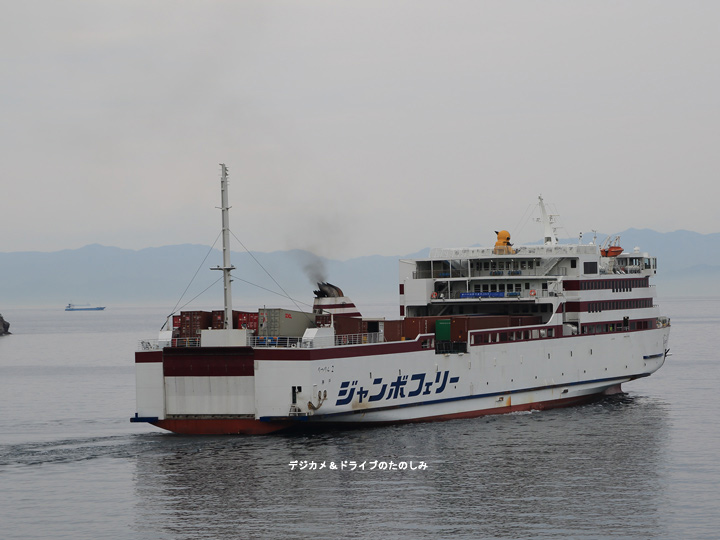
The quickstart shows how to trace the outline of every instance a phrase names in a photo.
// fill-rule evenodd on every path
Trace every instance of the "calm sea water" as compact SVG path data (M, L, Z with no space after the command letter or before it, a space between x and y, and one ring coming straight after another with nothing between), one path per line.
M320 433L250 437L182 437L128 422L135 411L133 352L138 339L153 337L163 322L165 311L158 309L112 309L91 313L56 310L2 310L14 334L0 338L0 534L3 539L276 539L574 538L579 539L629 538L636 539L718 538L720 527L720 478L718 404L720 332L720 305L717 300L668 300L661 301L664 313L672 317L671 356L658 374L625 386L626 395L575 408L438 423Z

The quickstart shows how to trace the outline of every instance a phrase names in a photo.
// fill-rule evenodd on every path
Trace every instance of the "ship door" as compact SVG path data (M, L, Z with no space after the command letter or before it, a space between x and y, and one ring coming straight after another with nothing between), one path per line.
M384 341L384 321L367 321L366 331L367 335L363 337L363 342L370 342L375 343Z

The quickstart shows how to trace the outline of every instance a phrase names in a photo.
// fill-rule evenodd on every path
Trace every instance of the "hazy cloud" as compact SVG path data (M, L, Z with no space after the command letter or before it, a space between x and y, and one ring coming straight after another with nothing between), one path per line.
M437 1L342 2L324 1L94 2L37 0L7 4L0 24L3 78L0 94L2 185L0 216L3 251L64 249L96 242L133 249L175 243L213 243L219 226L219 162L231 166L231 227L251 249L267 251L297 247L335 258L409 252L428 246L494 243L493 231L514 226L539 193L558 208L570 236L596 229L610 233L631 227L712 232L720 230L715 204L720 158L716 150L720 120L720 76L717 69L719 3L697 1L579 2L539 2ZM537 239L541 231L528 227L520 234L511 231L515 243Z

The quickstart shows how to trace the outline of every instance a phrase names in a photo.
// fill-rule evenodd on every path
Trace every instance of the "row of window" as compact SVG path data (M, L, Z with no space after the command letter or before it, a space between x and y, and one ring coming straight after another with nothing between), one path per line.
M473 262L470 263L471 269L484 270L486 271L491 270L531 270L535 268L536 264L534 260L527 260L523 259L519 260L489 260Z
M588 302L588 313L607 311L605 310L637 309L653 307L653 299L634 299L632 300L616 300L610 301Z
M652 321L648 320L632 321L625 320L622 322L594 324L586 324L582 325L582 334L597 334L628 331L645 330L652 328Z
M539 339L552 338L556 336L555 328L541 328L527 329L512 331L496 331L477 333L471 335L471 345L475 345L534 340ZM644 320L630 321L626 317L623 321L609 322L594 324L586 324L582 325L582 334L598 334L633 331L646 330L653 328L653 320Z
M514 292L521 293L523 289L530 290L530 283L528 282L523 283L513 282L506 283L502 282L496 283L492 282L490 283L477 284L473 286L474 292ZM543 290L547 289L547 283L543 283L542 286Z
M641 277L637 278L606 279L590 280L567 280L563 282L563 288L568 291L587 290L611 290L614 292L629 292L636 288L646 288L650 286L649 281L649 277Z
M643 278L618 279L602 280L580 281L580 290L599 290L610 289L614 292L630 292L634 288L649 287L649 277Z
M512 342L513 341L523 341L555 337L555 328L540 328L510 331L490 332L476 333L471 335L471 345Z

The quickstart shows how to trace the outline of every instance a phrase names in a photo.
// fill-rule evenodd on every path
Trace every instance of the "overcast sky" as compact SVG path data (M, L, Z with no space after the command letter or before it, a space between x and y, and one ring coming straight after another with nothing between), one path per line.
M720 61L720 1L704 1L340 1L146 1L25 0L4 3L0 20L0 165L0 251L56 251L95 243L134 249L178 243L212 244L220 229L219 162L230 166L231 230L250 250L267 251L303 248L334 259L373 254L406 254L423 248L495 243L494 230L509 229L516 243L539 239L543 230L523 217L540 194L560 212L564 237L595 230L610 234L630 227L720 233Z

